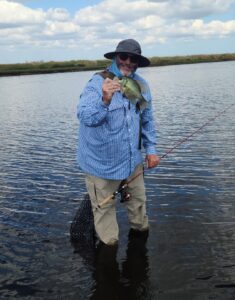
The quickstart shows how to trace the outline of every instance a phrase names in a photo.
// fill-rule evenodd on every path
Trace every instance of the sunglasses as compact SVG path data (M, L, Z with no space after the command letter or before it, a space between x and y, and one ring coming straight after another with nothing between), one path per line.
M119 53L118 55L121 60L125 61L129 58L131 63L134 63L135 64L139 62L139 57L137 55L133 55L126 53Z

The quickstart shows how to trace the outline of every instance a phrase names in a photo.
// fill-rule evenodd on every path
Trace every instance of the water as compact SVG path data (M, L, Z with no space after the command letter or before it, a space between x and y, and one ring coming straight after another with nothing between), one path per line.
M227 111L162 160L158 168L145 173L151 231L146 245L128 245L128 236L129 226L123 205L118 203L118 216L120 227L120 241L116 259L111 260L108 276L102 268L102 264L93 265L74 248L69 239L69 227L85 191L84 178L76 165L77 122L76 117L76 105L83 87L93 72L74 73L10 77L0 78L0 161L0 201L1 205L0 220L1 235L0 252L0 299L147 299L151 300L234 299L235 291L235 261L234 172L235 168L234 151L235 138L234 127L234 106L230 107ZM140 69L140 73L149 81L154 99L153 104L158 132L158 151L161 156L180 140L189 135L219 112L227 108L235 101L235 62L216 63L187 65ZM113 297L107 296L111 290Z

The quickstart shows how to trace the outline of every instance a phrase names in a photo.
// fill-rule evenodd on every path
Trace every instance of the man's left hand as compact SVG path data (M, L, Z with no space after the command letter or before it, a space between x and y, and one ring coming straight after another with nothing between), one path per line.
M161 160L159 156L154 154L149 154L148 156L147 154L145 160L148 168L153 168L157 166L160 162L160 160Z

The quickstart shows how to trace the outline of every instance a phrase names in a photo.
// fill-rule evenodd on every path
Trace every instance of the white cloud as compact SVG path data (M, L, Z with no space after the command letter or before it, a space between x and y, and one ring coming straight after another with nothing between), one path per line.
M112 28L113 23L120 22L126 23L137 20L143 16L155 14L156 15L160 15L164 12L166 5L161 3L151 3L145 0L139 1L132 1L132 2L124 0L106 0L94 6L90 6L80 10L75 14L75 19L79 24L87 26L94 25L108 25Z
M190 19L194 19L201 18L215 14L219 14L228 11L229 8L231 4L235 3L235 1L233 0L190 0L192 1L184 0L177 1L176 0L172 0L168 1L168 3L171 8L170 13L171 16L177 15L177 18Z
M21 3L26 3L31 1L29 0L0 0L0 2L5 2L3 1L8 2Z
M188 20L180 21L176 24L167 26L166 31L166 36L170 37L179 38L196 37L205 38L209 38L217 36L222 37L226 37L229 33L230 35L235 34L235 21L229 21L225 22L219 21L213 21L206 23L202 20L198 19L196 20Z
M1 0L0 3L0 28L2 27L7 28L5 27L22 26L32 24L36 24L41 23L44 21L45 17L45 13L41 10L34 10L26 7L18 3Z
M113 47L120 39L131 37L135 38L140 41L144 45L152 45L161 44L171 39L186 39L188 38L195 39L201 38L208 39L215 36L219 38L235 34L235 20L223 21L218 19L219 14L228 11L235 0L161 0L157 1L151 0L107 0L101 1L96 5L86 7L76 12L72 16L65 8L51 8L47 10L37 9L31 9L27 7L27 1L12 1L0 0L0 44L6 47L7 45L12 48L26 45L36 47L53 47L74 48L83 46L86 48L100 48L104 45ZM215 13L217 18L211 21L205 21L204 18L209 15L212 20Z
M72 22L47 22L45 26L43 32L42 30L42 35L51 36L60 35L73 34L79 32L80 27Z
M80 25L85 34L89 31L93 33L92 37L97 40L114 43L122 37L131 36L142 41L143 44L165 43L170 37L178 38L191 36L196 38L200 37L204 38L214 36L219 37L235 33L229 21L218 21L217 26L210 22L207 23L198 17L211 16L209 15L221 13L228 8L235 1L231 0L199 0L189 1L184 0L148 1L144 0L136 1L114 0L110 1L108 0L94 6L87 7L77 12L75 16L75 22ZM201 30L195 30L195 25L198 19L202 22Z
M47 18L52 20L61 21L68 21L70 18L70 16L67 10L62 8L51 8L47 11L46 16Z
M216 36L219 34L220 37L223 37L229 34L235 34L235 20L233 21L221 22L223 21L212 21L206 24L201 20L196 20L192 22L191 29L194 32L195 36L196 34L200 36L207 37L212 36Z
M3 1L11 2L20 3L25 3L31 1L29 0L0 0L0 2Z

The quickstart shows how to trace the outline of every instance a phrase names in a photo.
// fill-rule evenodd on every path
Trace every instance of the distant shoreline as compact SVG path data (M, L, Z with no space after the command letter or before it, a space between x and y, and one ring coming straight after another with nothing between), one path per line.
M104 60L75 60L60 62L53 61L47 62L35 62L12 64L0 64L0 76L13 76L22 75L45 74L55 73L70 72L74 72L105 69L110 63L110 60ZM226 53L222 54L197 55L181 56L155 57L149 58L151 62L150 67L173 65L186 64L190 64L210 62L232 61L235 60L235 53Z

